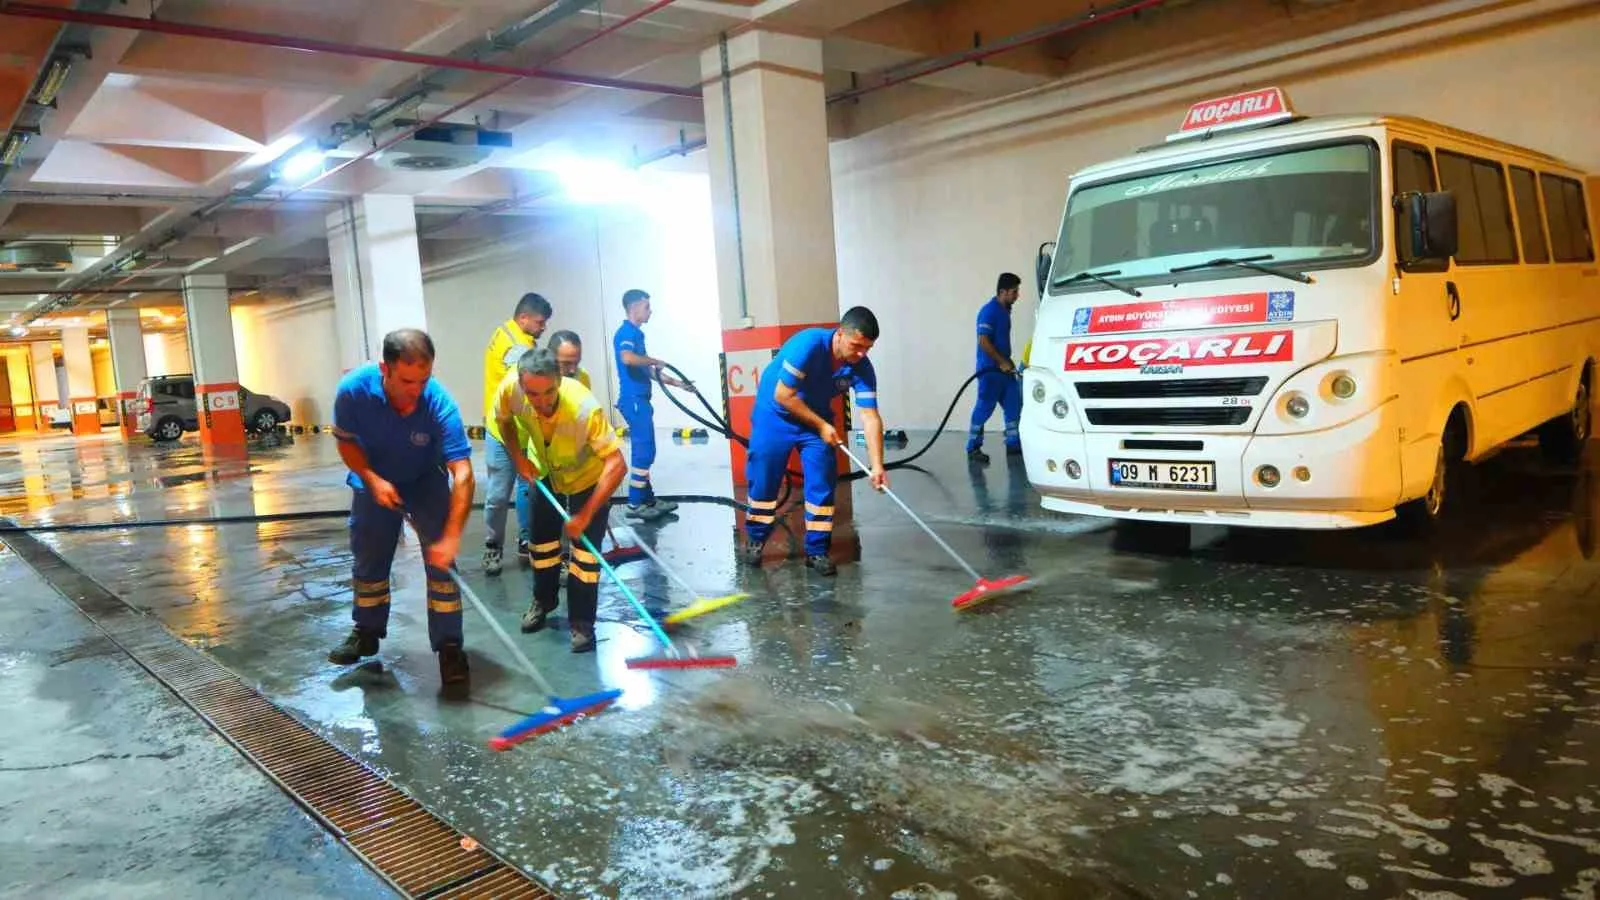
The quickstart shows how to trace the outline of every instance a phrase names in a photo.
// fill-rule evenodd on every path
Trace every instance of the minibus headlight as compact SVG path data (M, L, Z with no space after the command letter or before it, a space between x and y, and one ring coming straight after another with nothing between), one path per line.
M1066 419L1069 409L1068 404L1063 399L1057 399L1052 406L1052 412L1055 417L1059 419Z
M1040 403L1044 402L1046 395L1046 389L1042 381L1034 381L1032 386L1031 393L1033 400Z
M1310 413L1310 401L1303 395L1297 393L1292 395L1286 400L1285 409L1290 416L1300 420Z
M1340 399L1348 399L1356 394L1357 386L1355 380L1349 375L1345 373L1339 373L1332 378L1329 389L1332 395Z

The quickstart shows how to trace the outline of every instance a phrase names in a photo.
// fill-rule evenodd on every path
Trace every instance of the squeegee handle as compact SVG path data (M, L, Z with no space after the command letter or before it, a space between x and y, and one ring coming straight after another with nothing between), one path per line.
M666 564L642 539L635 529L633 534L636 539L636 546L650 558L669 578L695 598L697 602L704 599L675 571Z
M976 581L982 581L981 576L941 538L886 485L881 490L903 509L910 518L919 526ZM865 471L871 471L841 442L838 446L856 466Z
M667 650L675 652L675 648L670 639L644 606L635 596L625 583L585 534L578 535L583 544L616 584L625 597L650 627L657 638ZM534 484L565 522L571 522L571 517L541 480L535 480Z

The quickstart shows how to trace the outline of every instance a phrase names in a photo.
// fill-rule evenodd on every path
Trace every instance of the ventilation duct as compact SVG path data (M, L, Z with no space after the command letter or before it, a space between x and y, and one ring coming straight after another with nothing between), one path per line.
M0 246L0 271L65 272L71 267L73 260L70 246L64 244L42 243L31 243Z
M419 129L410 137L377 154L373 161L380 167L395 170L418 171L436 171L462 168L486 162L496 150L513 146L511 133L482 130L474 126L443 123ZM413 120L395 120L394 125L403 129L418 124Z

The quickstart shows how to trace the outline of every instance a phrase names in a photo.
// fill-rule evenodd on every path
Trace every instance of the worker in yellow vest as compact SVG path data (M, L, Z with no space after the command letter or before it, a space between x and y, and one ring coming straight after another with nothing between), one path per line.
M516 442L505 445L518 476L530 483L539 478L571 517L564 531L572 544L566 588L572 653L593 651L601 560L589 549L600 545L607 524L610 499L628 470L619 439L600 402L577 379L563 377L555 355L546 348L526 352L498 387L495 415L503 434L513 434L520 423L530 437L526 446ZM560 585L562 518L542 493L534 504L530 535L531 560L534 571L533 600L520 625L524 633L545 629L549 614L557 608ZM580 535L588 538L588 546L580 542Z
M573 378L592 391L591 377L582 364L582 340L574 331L560 330L551 334L545 346L555 355L562 377ZM528 546L531 517L531 489L525 481L518 478L515 495L515 503L520 529L519 552L522 559L529 562Z
M499 429L494 410L499 385L524 353L535 347L553 313L551 304L538 293L527 293L519 300L510 319L498 326L490 338L484 354L484 415L486 435L485 453L487 472L486 498L484 505L486 536L482 565L485 575L497 575L501 572L506 517L512 501L516 475L506 448L513 436L503 436ZM527 531L527 523L520 523L523 531Z

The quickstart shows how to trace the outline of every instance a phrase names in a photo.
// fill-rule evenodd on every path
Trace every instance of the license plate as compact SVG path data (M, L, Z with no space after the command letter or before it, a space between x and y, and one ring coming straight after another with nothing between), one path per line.
M1109 463L1109 481L1115 487L1194 491L1216 491L1216 486L1214 462L1191 462L1111 459Z

